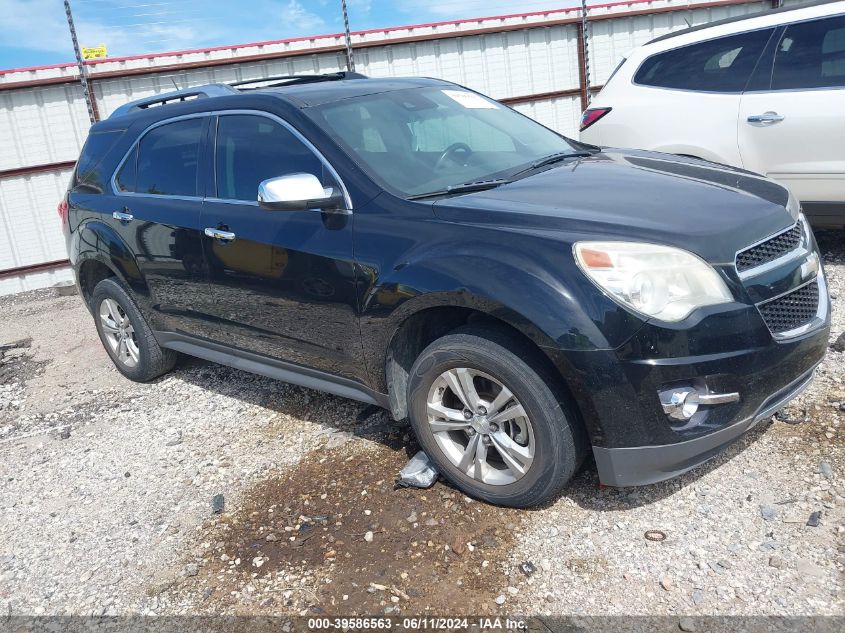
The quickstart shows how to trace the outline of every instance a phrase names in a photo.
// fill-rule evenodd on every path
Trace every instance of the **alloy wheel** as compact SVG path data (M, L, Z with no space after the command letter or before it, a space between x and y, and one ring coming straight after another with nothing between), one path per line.
M427 421L439 448L455 467L465 474L483 483L493 485L506 485L514 483L527 473L533 461L535 450L534 430L525 409L507 386L486 373L473 369L461 367L446 370L433 382L427 397Z
M140 359L140 354L135 332L127 314L115 300L107 298L100 303L99 312L100 321L106 342L120 363L130 368L137 366Z

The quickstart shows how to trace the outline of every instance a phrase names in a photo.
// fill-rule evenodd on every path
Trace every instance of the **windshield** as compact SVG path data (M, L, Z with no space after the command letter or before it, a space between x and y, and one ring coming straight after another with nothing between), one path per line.
M532 120L490 99L469 91L450 86L446 88L414 88L356 97L310 109L310 113L356 161L380 184L406 197L447 190L461 184L506 177L549 155L574 151L574 147L562 137Z

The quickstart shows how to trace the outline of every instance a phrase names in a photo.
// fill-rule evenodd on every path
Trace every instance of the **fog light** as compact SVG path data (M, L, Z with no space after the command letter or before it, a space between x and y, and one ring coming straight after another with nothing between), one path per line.
M699 397L697 392L691 391L673 391L668 402L663 402L663 411L672 418L678 420L689 420L695 414L699 407Z
M739 401L741 395L737 392L717 394L711 393L701 393L692 388L663 391L659 394L664 413L673 419L683 421L691 419L702 405L706 406L724 404Z

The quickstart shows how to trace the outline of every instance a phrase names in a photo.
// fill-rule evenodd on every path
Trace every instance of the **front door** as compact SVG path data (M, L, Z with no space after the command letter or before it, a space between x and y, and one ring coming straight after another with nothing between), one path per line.
M215 185L204 202L201 223L213 235L203 237L203 248L211 281L210 301L203 310L213 317L217 341L251 352L353 378L367 378L363 366L357 308L351 215L310 210L300 211L271 211L260 208L256 202L259 183L267 179L294 173L314 173L326 187L339 187L327 166L293 130L278 118L263 114L235 113L218 116L214 158Z
M744 94L741 101L739 123L739 145L744 167L776 179L787 185L802 203L845 203L845 15L788 25L781 33L772 57L762 69L765 75L765 84L758 90Z

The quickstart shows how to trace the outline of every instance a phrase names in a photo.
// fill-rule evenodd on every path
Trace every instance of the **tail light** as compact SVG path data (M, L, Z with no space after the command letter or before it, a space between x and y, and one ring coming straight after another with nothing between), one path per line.
M613 109L608 107L609 108L593 108L585 110L582 115L580 125L580 132L591 126L611 111Z
M68 214L69 208L67 197L64 197L60 202L57 207L57 211L61 220L63 226L67 226L69 222L68 218Z

